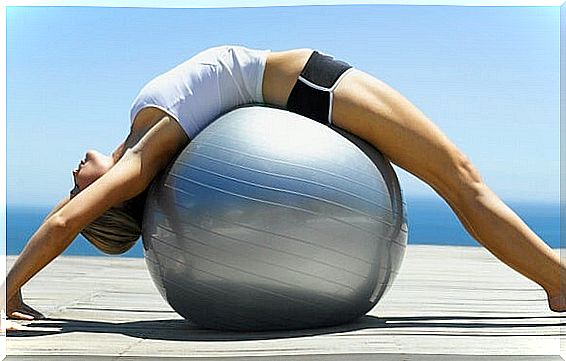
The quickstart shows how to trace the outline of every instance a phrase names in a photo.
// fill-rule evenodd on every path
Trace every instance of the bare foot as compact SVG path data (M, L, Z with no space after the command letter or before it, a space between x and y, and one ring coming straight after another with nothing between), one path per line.
M566 310L566 295L562 294L556 294L554 295L547 291L548 301L550 309L555 312L565 312Z

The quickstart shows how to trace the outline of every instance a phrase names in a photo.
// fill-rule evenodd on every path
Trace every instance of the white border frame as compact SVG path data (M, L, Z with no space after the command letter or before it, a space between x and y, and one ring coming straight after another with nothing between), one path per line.
M0 66L3 70L1 79L3 85L0 90L0 203L1 207L0 212L0 274L2 280L6 280L6 75L6 6L63 6L116 7L187 8L254 7L324 5L353 5L372 4L413 5L480 6L552 6L559 7L565 4L565 0L439 0L433 1L413 0L391 1L367 0L160 0L38 0L6 0L0 8L0 47L1 51ZM4 359L6 355L5 318L5 282L1 282L4 296L0 305L0 359ZM561 356L566 359L565 350L561 350Z

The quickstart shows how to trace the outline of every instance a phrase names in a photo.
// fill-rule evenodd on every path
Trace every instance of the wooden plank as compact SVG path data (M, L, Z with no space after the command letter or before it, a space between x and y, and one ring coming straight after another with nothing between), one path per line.
M191 357L141 357L99 356L91 356L81 357L80 361L192 361L341 361L345 360L352 361L557 361L564 360L559 356L538 356L534 355L520 356L515 355L511 356L477 355L439 355L433 354L429 355L415 354L337 354L333 355L284 356L254 357L215 357L211 358ZM9 356L5 361L77 361L76 356L57 356L53 357L37 356Z
M350 359L354 354L369 360L391 359L396 360L443 360L444 355L449 355L451 360L482 360L481 355L499 356L512 355L514 360L523 355L533 355L528 360L559 354L564 324L559 315L548 310L544 291L498 261L483 248L434 246L409 246L408 253L398 278L390 291L368 315L354 323L337 327L286 332L238 333L203 330L175 314L154 288L143 259L107 257L61 257L29 283L23 290L26 301L49 316L50 320L20 323L27 326L26 330L10 334L7 339L7 353L15 360L32 360L81 356L81 360L111 360L128 357L139 360L175 357L234 359L254 356L285 360L307 355L335 360L337 356ZM8 257L8 266L13 263L15 257Z

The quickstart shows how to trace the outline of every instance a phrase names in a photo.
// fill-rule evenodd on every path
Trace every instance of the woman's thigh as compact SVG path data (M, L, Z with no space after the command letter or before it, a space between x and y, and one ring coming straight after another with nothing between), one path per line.
M452 198L451 194L473 182L481 182L480 176L463 153L442 133L440 129L415 106L400 94L383 82L359 70L355 69L344 77L334 92L333 123L371 143L383 153L395 164L408 171L426 182L446 198Z

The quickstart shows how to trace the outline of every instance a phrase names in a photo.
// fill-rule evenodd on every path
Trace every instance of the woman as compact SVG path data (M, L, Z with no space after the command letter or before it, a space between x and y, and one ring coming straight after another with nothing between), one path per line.
M97 247L108 253L121 253L130 248L139 235L144 192L152 180L197 133L221 114L240 104L262 102L286 108L324 123L332 123L370 142L394 163L415 175L432 187L451 207L469 233L503 262L540 285L546 291L550 308L558 313L566 309L566 291L561 291L560 274L566 270L554 252L509 208L484 184L478 172L466 157L430 120L405 98L385 84L369 75L329 56L307 49L276 52L254 50L236 46L224 46L206 50L147 84L135 100L131 112L132 123L129 135L110 157L90 150L73 173L76 188L48 216L21 253L7 276L7 316L13 318L27 319L42 318L41 314L25 304L22 299L20 289L27 281L64 250L81 231Z

